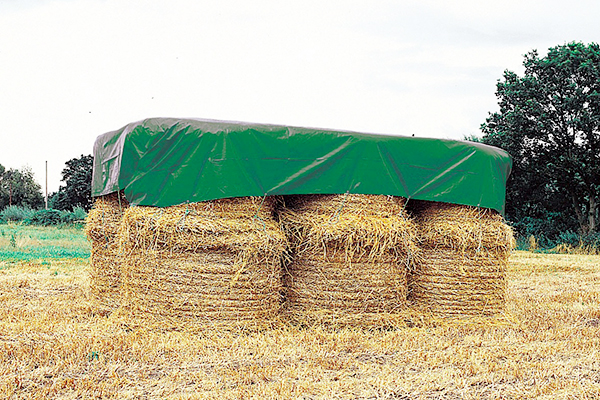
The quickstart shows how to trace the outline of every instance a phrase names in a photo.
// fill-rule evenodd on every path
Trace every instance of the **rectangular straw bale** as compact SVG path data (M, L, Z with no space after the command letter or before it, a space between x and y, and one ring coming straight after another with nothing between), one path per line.
M404 199L389 196L349 195L317 195L295 196L285 202L290 206L279 215L292 246L291 262L286 265L285 282L285 314L293 321L305 323L330 323L343 325L366 326L383 323L386 315L390 318L392 314L407 309L407 272L418 253L416 245L416 228L404 208Z
M242 266L236 263L236 254L204 252L191 254L172 254L168 250L133 253L129 255L123 295L126 299L125 306L143 318L159 319L164 316L177 319L181 329L203 320L226 324L243 321L250 321L273 318L279 310L280 302L281 277L279 259L264 260L264 263L249 263L242 271Z
M470 206L426 201L415 201L415 208L420 209L416 214L416 221L419 226L419 239L422 244L429 247L442 247L454 249L465 252L494 251L502 253L511 251L515 243L512 229L506 224L503 217L494 210Z
M502 312L506 301L506 271L509 254L514 245L512 230L498 213L492 210L460 205L430 202L421 202L416 218L419 228L423 256L409 277L410 299L415 307L428 310L439 316L452 317L489 316Z
M356 258L348 260L344 254L337 257L323 257L320 253L311 255L304 253L302 262L297 262L292 265L292 269L288 270L289 274L287 297L289 307L294 307L305 309L320 307L327 309L338 309L342 311L371 312L381 312L404 308L406 296L406 267L397 264L395 257L390 255L382 257L376 262L364 259Z
M447 248L424 248L422 261L418 263L411 280L411 299L415 304L425 308L439 316L490 316L501 312L505 307L507 286L506 277L506 270L508 255L499 253L467 253Z
M96 306L105 311L112 311L119 305L121 277L120 255L117 234L123 213L129 205L121 191L96 198L95 202L86 219L85 233L91 242L90 271L90 292Z
M287 244L285 237L273 217L274 200L268 197L226 199L161 208L149 207L130 208L125 215L120 233L124 256L123 291L122 311L133 323L169 329L240 328L251 328L269 325L278 316L281 303L282 274L281 259Z

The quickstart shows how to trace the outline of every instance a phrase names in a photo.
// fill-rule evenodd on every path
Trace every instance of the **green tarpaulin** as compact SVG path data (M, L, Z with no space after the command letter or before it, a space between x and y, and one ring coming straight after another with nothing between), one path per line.
M491 208L503 212L505 200L505 184L511 168L510 155L498 148L470 142L373 134L273 125L193 119L152 118L130 124L118 130L99 136L95 142L92 196L99 196L122 190L133 205L167 206L230 197L317 193L326 194L381 194Z

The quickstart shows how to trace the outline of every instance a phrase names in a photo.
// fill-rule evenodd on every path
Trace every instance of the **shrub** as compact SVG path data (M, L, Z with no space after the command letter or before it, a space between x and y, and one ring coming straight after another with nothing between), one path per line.
M595 232L597 233L592 233L585 236L581 237L581 242L583 245L592 247L596 249L600 249L600 232Z
M67 211L60 211L60 222L65 224L69 224L74 222L76 219L75 214L74 216L73 212Z
M87 216L87 213L84 208L80 207L74 207L72 212L75 217L75 220L85 220Z
M583 236L577 234L571 231L567 231L560 234L556 240L555 247L551 249L552 252L563 253L590 254L596 254L600 253L600 233L594 233Z
M580 235L572 231L568 231L564 232L561 232L558 236L555 242L556 245L565 245L573 247L577 247L580 243L581 239Z
M519 243L519 237L526 250L529 246L526 243L531 235L535 237L538 249L548 249L554 247L562 242L577 245L579 240L578 235L572 232L577 229L577 222L567 217L565 213L551 212L545 211L536 216L525 216L510 222L515 232Z
M36 212L30 208L26 207L18 206L7 206L0 214L0 220L3 222L8 222L10 221L15 222L24 221L30 218Z
M71 211L60 211L61 215L61 223L68 224L84 221L87 215L85 210L81 207L76 207Z
M29 224L40 225L44 225L44 226L61 224L62 222L61 216L61 212L57 210L51 209L44 209L35 212L27 221Z
M529 238L521 235L517 235L515 236L516 244L516 250L522 250L527 251L530 249L530 245Z

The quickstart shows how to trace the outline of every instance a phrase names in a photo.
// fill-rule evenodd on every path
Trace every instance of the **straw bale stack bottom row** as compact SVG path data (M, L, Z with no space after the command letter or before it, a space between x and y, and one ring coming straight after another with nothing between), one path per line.
M98 307L110 311L118 310L133 322L167 328L198 327L202 328L265 327L280 317L302 325L315 323L372 326L389 322L411 308L441 316L495 315L503 310L506 296L506 263L513 244L512 232L497 212L473 207L431 202L407 202L405 198L380 195L309 195L230 198L161 208L141 206L131 207L117 194L98 198L88 217L86 232L92 243L91 270L91 294Z

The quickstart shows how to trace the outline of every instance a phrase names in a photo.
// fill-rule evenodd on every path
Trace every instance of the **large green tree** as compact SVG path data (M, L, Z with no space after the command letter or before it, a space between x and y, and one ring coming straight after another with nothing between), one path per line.
M75 207L81 207L88 211L92 207L91 185L93 162L93 157L90 155L82 155L78 158L73 158L65 163L65 167L62 172L62 177L61 181L65 183L60 187L58 192L54 194L51 199L51 207L62 210L71 210Z
M568 226L570 218L575 221L581 234L586 235L598 231L598 197L600 185L600 47L596 43L586 44L574 42L550 48L543 58L536 50L526 53L523 64L525 69L523 77L507 70L502 79L498 81L496 94L499 101L500 112L491 113L482 127L484 142L506 149L513 157L514 167L507 191L507 213L516 219L539 215L553 215Z
M33 173L29 167L24 167L21 169L6 169L0 164L0 210L10 205L21 206L32 208L41 208L44 204L44 200L41 191L40 185L35 181Z

